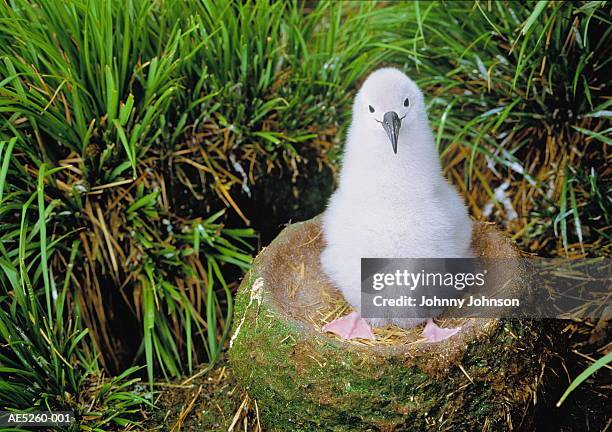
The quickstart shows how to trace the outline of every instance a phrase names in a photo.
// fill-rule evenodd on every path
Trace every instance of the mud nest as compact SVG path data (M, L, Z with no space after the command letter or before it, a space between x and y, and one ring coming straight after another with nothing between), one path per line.
M421 326L408 330L393 326L374 330L376 341L354 340L348 341L320 331L323 325L349 312L350 307L321 271L319 257L324 241L319 218L289 226L256 258L237 295L234 331L230 344L229 359L238 380L258 402L267 430L290 431L319 431L490 430L528 428L532 422L534 399L541 383L550 341L536 324L528 320L471 319L442 318L437 321L441 326L461 326L461 332L447 340L433 344L423 341ZM511 242L490 225L476 222L472 241L474 251L480 256L491 258L515 258L520 255Z

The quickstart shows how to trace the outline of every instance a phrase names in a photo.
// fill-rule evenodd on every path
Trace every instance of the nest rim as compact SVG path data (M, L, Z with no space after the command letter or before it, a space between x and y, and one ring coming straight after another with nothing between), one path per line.
M388 329L393 330L393 326L382 329L374 329L377 340L372 342L359 339L347 340L321 330L322 326L304 316L303 310L310 310L302 304L298 306L291 302L296 299L290 295L296 278L281 281L276 275L292 271L303 278L306 270L311 270L309 277L312 282L296 286L303 291L318 286L333 296L341 295L324 274L319 265L318 251L322 250L324 243L320 216L310 220L292 224L286 227L282 234L258 255L252 267L262 269L255 279L260 281L262 291L260 300L276 318L295 328L294 335L297 339L333 346L339 349L356 349L378 354L383 357L407 356L413 358L444 352L446 357L454 357L453 353L459 354L471 343L491 336L500 320L496 318L461 318L461 331L449 339L431 344L421 337L415 340L415 336L421 332L421 325L410 329L404 329L412 339L390 343L381 343L377 336ZM492 224L481 222L473 222L472 248L477 256L492 258L516 258L521 255L511 241L499 232ZM297 266L293 265L299 256L305 257L304 247L316 250ZM307 297L305 301L312 300L312 296Z

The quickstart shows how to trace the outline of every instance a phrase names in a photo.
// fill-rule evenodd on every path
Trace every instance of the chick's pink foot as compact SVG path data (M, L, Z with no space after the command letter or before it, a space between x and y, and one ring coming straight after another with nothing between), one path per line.
M429 318L421 335L426 338L428 342L438 342L446 339L456 334L460 331L461 327L455 328L441 328L435 324L432 318Z
M370 327L364 319L360 316L358 312L351 312L351 313L335 320L322 327L323 332L331 332L340 336L346 339L352 339L359 338L371 340L375 340L375 337Z

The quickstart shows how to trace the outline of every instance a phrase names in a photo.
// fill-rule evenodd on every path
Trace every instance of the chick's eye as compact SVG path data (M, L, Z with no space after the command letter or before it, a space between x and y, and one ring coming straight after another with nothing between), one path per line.
M369 109L370 113L374 113L375 111L375 109L370 105L369 104Z
M408 107L410 104L409 98L406 98L404 101L403 105L405 106L403 107Z

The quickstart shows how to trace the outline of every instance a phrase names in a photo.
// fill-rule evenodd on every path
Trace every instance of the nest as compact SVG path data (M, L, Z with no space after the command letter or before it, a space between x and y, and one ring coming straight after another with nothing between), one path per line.
M363 339L346 340L330 333L322 333L322 326L351 312L352 308L325 275L320 265L320 254L325 244L319 218L317 218L299 225L299 229L294 229L281 239L280 238L263 253L266 259L261 262L266 294L274 304L275 308L283 313L289 321L297 322L308 331L314 331L338 342L382 348L386 346L401 350L428 344L422 335L422 325L407 329L393 325L382 328L373 328L376 339L372 341ZM521 255L508 239L503 236L489 224L475 223L472 244L472 248L477 255L489 258L515 258ZM452 318L443 316L437 319L437 324L443 327L462 327L463 337L452 337L459 344L475 337L482 332L486 332L496 320L479 318Z
M346 302L340 292L336 290L322 289L320 293L321 301L317 304L312 306L317 308L308 316L301 317L302 320L310 322L317 331L323 333L322 328L327 324L350 313L354 310L352 306ZM425 338L421 336L423 327L422 325L407 329L394 325L390 325L385 327L377 327L372 329L376 339L374 341L360 338L348 340L349 343L360 345L407 345L425 342ZM443 327L464 327L468 321L474 319L466 318L442 318L436 322ZM336 339L345 340L337 335L330 333L325 334ZM325 289L329 286L323 286Z
M491 430L528 427L533 418L533 400L547 356L542 353L541 326L533 326L530 320L466 319L435 318L438 324L447 327L461 326L461 331L452 337L437 343L428 343L421 336L422 326L406 329L393 326L374 329L376 340L345 340L320 330L325 324L350 312L350 307L324 274L319 263L321 251L325 245L319 218L290 225L259 255L242 283L236 298L236 318L228 356L238 381L260 404L263 424L269 429L282 431L425 430L435 425L438 430ZM495 258L515 258L519 255L511 242L489 225L476 223L473 232L473 249L480 256ZM501 265L502 272L514 270Z

